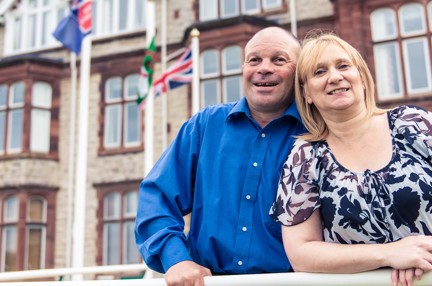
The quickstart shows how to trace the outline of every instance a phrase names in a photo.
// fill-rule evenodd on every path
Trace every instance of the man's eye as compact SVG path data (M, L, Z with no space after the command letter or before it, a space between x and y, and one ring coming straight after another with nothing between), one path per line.
M284 64L288 62L285 58L277 58L273 61L277 64L280 65L280 64Z
M252 65L256 64L260 61L256 58L251 58L247 60L246 63Z

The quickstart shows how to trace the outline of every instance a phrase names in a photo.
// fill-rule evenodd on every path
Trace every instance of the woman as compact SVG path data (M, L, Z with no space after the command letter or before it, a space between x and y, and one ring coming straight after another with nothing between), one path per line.
M270 214L283 224L282 231L285 250L295 271L316 272L347 273L366 271L383 267L392 267L392 284L412 285L414 278L420 279L423 273L432 269L432 114L418 107L401 106L390 110L383 110L376 107L373 81L366 63L353 47L335 35L322 34L305 40L297 65L296 78L296 99L300 114L309 132L297 139L282 171L277 197Z

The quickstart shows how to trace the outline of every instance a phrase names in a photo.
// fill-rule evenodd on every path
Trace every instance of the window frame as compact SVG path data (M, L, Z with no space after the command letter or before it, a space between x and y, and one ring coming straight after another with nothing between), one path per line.
M98 234L97 264L102 265L107 265L106 246L105 225L111 223L115 223L119 224L119 230L118 237L119 245L118 258L121 264L127 263L126 251L126 244L124 231L128 222L135 222L136 210L129 213L125 213L127 195L134 191L138 197L140 181L130 181L111 183L97 184L95 187L97 191L98 204L97 215L98 222L97 227ZM119 198L119 216L106 218L105 215L105 197L113 195ZM139 263L143 261L137 249L136 252L139 262L136 263Z
M4 230L10 227L16 227L16 259L14 267L17 271L28 270L28 262L29 230L37 228L42 229L42 236L40 248L40 269L54 267L55 239L55 231L56 195L59 189L45 186L22 186L18 187L4 187L0 188L0 203L2 208L7 199L12 198L16 199L17 213L18 218L14 221L5 221L3 212L0 221L0 244L1 248L0 253L0 270L5 271L5 243ZM28 214L30 207L30 201L35 198L42 200L42 218L38 221L29 219Z

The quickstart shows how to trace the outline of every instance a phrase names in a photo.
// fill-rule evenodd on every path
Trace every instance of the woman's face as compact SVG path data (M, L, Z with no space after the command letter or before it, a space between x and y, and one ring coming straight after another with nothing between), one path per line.
M337 44L330 44L324 49L318 57L316 64L307 75L306 81L304 85L304 94L306 101L310 104L314 104L323 116L339 111L346 111L354 108L365 107L364 98L365 95L363 82L359 71L345 50Z

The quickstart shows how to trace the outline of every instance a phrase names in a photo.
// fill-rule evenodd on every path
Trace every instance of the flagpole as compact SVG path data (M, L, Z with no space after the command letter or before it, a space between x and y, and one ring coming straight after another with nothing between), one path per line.
M153 143L154 133L153 129L154 123L154 99L153 90L152 86L149 86L148 94L146 99L145 108L145 117L144 150L144 177L148 174L153 166L153 149L154 151ZM155 34L155 3L151 0L146 2L146 18L146 36L147 46L150 46L151 41Z
M290 9L291 27L291 33L295 36L297 37L297 24L296 13L296 9L295 0L290 0Z
M196 114L199 110L200 109L199 104L199 88L200 84L199 79L199 37L200 33L195 27L191 32L190 34L192 38L191 41L192 41L191 45L192 45L192 62L193 67L192 76L192 115Z
M88 120L89 98L90 67L91 55L91 34L82 39L80 73L80 88L79 109L78 144L76 168L75 199L74 224L73 255L73 268L80 268L84 266L85 232L86 193L87 185L87 157L88 135ZM74 274L71 280L83 280L83 274Z
M162 70L162 74L164 74L167 68L167 14L166 16L167 10L167 0L162 0L161 3L162 5L161 10L162 10L161 14L161 54ZM167 146L167 93L164 92L161 94L162 98L162 149L164 150Z
M75 130L76 108L76 97L77 79L76 56L75 52L70 52L71 85L70 92L70 107L69 130L69 150L68 173L68 181L67 204L66 239L66 268L69 268L71 266L72 232L72 218L73 210L72 212L73 196L74 172L74 167L75 159L74 161L75 143Z

